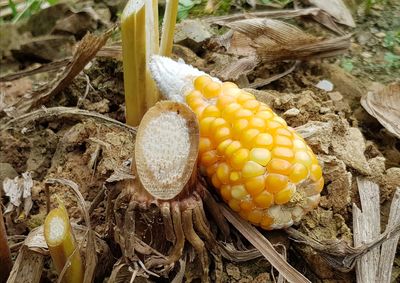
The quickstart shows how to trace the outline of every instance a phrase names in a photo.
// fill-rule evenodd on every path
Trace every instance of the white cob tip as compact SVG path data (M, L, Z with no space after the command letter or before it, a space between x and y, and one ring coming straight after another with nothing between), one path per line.
M184 97L185 93L193 89L193 80L197 77L205 74L205 73L191 66L186 64L181 60L177 62L167 57L157 55L153 55L150 60L149 67L152 76L161 92L167 99L178 102L184 102Z

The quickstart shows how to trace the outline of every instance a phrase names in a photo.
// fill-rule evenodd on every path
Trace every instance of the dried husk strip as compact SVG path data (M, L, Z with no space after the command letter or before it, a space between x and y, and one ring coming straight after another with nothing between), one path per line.
M253 245L258 249L261 253L282 276L289 282L295 283L310 282L310 281L290 265L286 261L274 248L270 242L253 226L249 223L242 219L236 214L231 212L225 205L221 205L222 212L229 222L234 225L237 230Z
M230 42L230 46L228 52L238 55L248 56L249 53L248 48L249 44L253 48L258 57L264 62L269 62L287 60L308 60L308 59L329 57L343 53L350 47L350 35L326 39L321 39L306 33L294 26L281 21L269 19L247 19L226 24L230 28L235 31L241 33L247 40L244 39L238 40L237 35L231 37L236 39ZM239 54L244 47L247 54Z
M367 112L378 120L387 130L393 134L398 138L400 138L400 82L396 82L384 87L380 92L369 92L361 98L361 104Z

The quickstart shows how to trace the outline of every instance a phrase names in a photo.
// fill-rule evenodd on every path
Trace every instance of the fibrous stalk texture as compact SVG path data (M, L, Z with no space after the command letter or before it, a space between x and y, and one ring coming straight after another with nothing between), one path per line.
M126 123L132 126L137 126L146 111L158 101L158 92L148 70L149 57L158 51L158 20L154 19L156 12L155 12L157 1L149 0L130 0L127 4L121 16L121 29L123 56L124 82L125 93Z

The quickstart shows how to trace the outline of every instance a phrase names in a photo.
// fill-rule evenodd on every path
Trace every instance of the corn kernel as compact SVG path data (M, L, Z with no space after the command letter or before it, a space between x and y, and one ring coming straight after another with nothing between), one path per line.
M217 169L216 173L219 180L220 180L222 184L229 184L230 168L228 164L224 162L225 163L220 163Z
M260 224L261 228L268 230L269 230L269 228L274 222L272 218L266 213L264 213L261 220Z
M299 150L306 150L306 146L305 142L302 139L296 138L293 141L293 146L296 151Z
M230 177L229 179L231 183L236 183L240 181L241 179L241 172L235 171L234 171L230 173Z
M290 181L296 184L302 181L308 177L308 170L304 165L300 163L297 163L292 166L290 175L289 176Z
M200 137L199 142L199 153L200 155L205 152L212 150L212 146L213 148L210 138Z
M215 133L214 137L216 144L218 144L223 141L231 138L232 137L230 128L226 127L221 127L223 128L219 128Z
M242 185L235 185L231 187L231 194L232 198L239 200L240 200L244 198L248 195L246 190L244 186Z
M273 118L274 117L272 112L270 111L260 111L255 114L255 117L258 117L266 121L266 122Z
M190 92L186 95L185 100L188 105L192 100L197 99L201 99L202 101L203 97L203 96L201 92L197 90L194 90Z
M257 209L254 209L250 211L247 217L247 220L253 223L253 224L257 224L261 222L262 216L263 214L261 210Z
M220 192L221 196L225 202L230 200L231 198L231 186L229 185L222 185L220 189Z
M238 96L237 98L238 102L238 103L242 104L246 102L247 101L251 100L255 100L255 99L254 95L251 94L247 92L243 91L241 91L241 92Z
M275 131L279 128L282 128L283 127L282 124L273 120L269 120L268 119L266 128L270 131Z
M236 98L232 96L228 95L220 95L217 100L216 106L217 104L217 106L221 111L230 104L235 103L236 103Z
M218 165L218 162L213 164L212 165L207 167L206 172L209 177L211 177L215 172L216 174L216 171L218 167L219 163Z
M272 155L275 157L283 159L290 161L293 160L294 156L292 149L285 147L274 147L272 151Z
M215 163L219 160L216 150L211 150L206 152L201 155L200 164L206 167L210 166Z
M258 111L260 104L257 100L249 100L247 101L242 104L243 108L250 110L253 112L254 112Z
M199 76L194 80L193 84L196 90L202 91L205 86L212 82L212 81L211 77L206 75L201 75L203 76Z
M256 129L248 129L244 131L242 135L241 141L243 145L249 148L253 148L252 147L254 143L253 141L260 133L260 131Z
M240 109L234 113L234 118L235 120L245 118L249 118L253 116L253 112L251 110L242 108L243 109Z
M316 181L320 179L322 176L322 170L320 166L318 165L313 164L312 166L311 164L310 176L312 181Z
M270 162L268 163L267 168L268 172L271 173L277 173L285 175L289 175L290 173L290 169L292 164L286 160L276 158L272 158Z
M252 161L247 161L244 165L242 171L242 177L245 178L250 178L262 175L264 174L266 169L261 165L256 162Z
M234 121L232 128L233 130L233 132L235 136L240 137L243 133L244 130L247 129L249 123L247 119L241 119Z
M286 127L287 125L286 121L282 118L278 116L275 116L273 119L273 121L277 122Z
M236 99L241 92L242 91L238 88L227 88L229 89L224 89L224 90L222 95L231 96L235 98Z
M322 190L324 186L324 179L322 176L319 180L314 183L315 189L316 192L320 193Z
M203 98L192 98L189 102L188 100L188 105L191 109L195 109L200 106L205 106L206 104L206 103Z
M254 209L254 204L252 200L242 200L242 202L240 204L241 211L248 212Z
M257 130L263 131L265 129L266 125L265 121L262 119L257 117L253 117L249 119L249 124L248 124L250 128L259 129Z
M269 207L273 204L274 200L274 195L266 191L264 191L256 197L254 199L254 203L259 207L263 209L265 209Z
M295 156L295 161L301 163L307 167L307 168L311 168L312 163L312 159L309 154L305 151L296 151Z
M242 147L241 143L238 141L234 141L230 143L227 147L225 151L225 154L227 158L231 158L234 153Z
M204 110L202 114L202 118L209 117L220 117L221 114L219 109L214 105L208 105Z
M221 87L223 91L229 89L238 89L238 87L235 83L231 82L223 82L221 86Z
M276 135L274 139L274 143L279 146L290 147L292 147L293 144L291 139L289 137L281 135ZM281 130L286 130L282 128L281 128L276 131Z
M244 165L248 159L249 154L249 150L245 148L240 148L240 149L233 153L232 158L231 156L230 162L232 166L235 170L240 170Z
M294 194L295 190L295 186L292 186L288 185L288 186L280 191L274 195L274 203L280 205L288 203Z
M262 102L260 102L259 111L267 111L271 112L272 110L268 105Z
M232 140L230 139L228 139L218 144L217 149L218 154L222 155L224 154L226 149L232 142Z
M292 138L293 136L292 132L289 130L284 128L280 128L276 130L276 134L278 135L285 136L289 138Z
M271 173L267 175L266 180L266 189L268 192L275 193L279 192L281 190L287 186L288 182L288 177L284 175Z
M195 113L197 117L201 117L203 112L206 107L205 105L201 105L202 106L198 106L197 108L194 108L193 112Z
M245 184L246 189L249 194L254 197L255 196L259 195L264 189L265 187L265 177L264 175L260 175L255 177L246 179Z
M207 99L215 97L219 95L221 91L221 84L217 82L213 81L212 81L205 86L202 91L203 94Z
M226 121L231 122L234 120L234 113L243 108L237 103L232 103L228 105L222 110L222 119L223 117Z
M210 131L213 133L219 129L217 128L226 127L228 126L228 123L224 120L226 119L221 118L217 118L211 123L210 127Z
M211 181L212 183L215 188L220 188L222 185L221 181L218 178L216 174L214 174L213 176L212 174Z
M230 208L234 211L239 212L240 210L240 201L236 199L232 199L234 198L230 199L228 204Z
M212 122L217 118L213 117L205 117L207 118L202 118L199 123L200 133L201 136L210 136L212 132L211 133L210 129Z
M249 160L256 162L261 165L264 166L266 166L269 162L271 159L271 153L268 149L262 148L254 148L250 150Z
M264 147L270 150L272 149L273 145L273 139L271 135L267 133L261 133L256 137L255 142L255 144L253 145L260 147Z

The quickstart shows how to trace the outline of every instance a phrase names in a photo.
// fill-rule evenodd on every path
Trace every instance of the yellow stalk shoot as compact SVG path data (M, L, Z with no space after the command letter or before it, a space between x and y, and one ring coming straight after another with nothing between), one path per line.
M162 35L160 47L160 55L169 57L171 55L172 51L175 27L178 9L178 6L179 0L167 0L165 13L164 16L163 26L162 31Z
M84 269L78 246L77 246L67 212L65 207L61 206L50 211L45 220L44 227L44 236L49 249L50 254L56 270L60 275L68 259L72 254L69 265L63 277L63 283L79 283L83 282L84 274Z
M157 0L130 0L127 4L122 14L121 21L121 27L123 58L125 97L126 109L126 123L132 126L138 126L145 112L157 102L159 98L157 89L148 69L148 64L150 56L156 53L158 49L158 27L154 24L159 21L153 18L159 13L155 11L158 7L152 7L157 4Z

